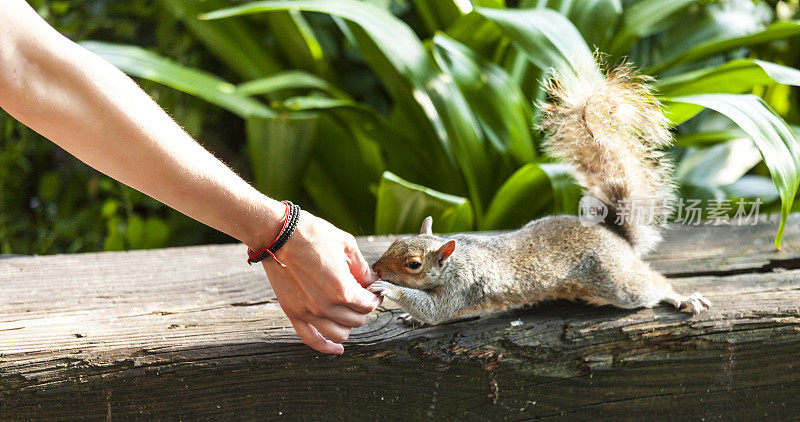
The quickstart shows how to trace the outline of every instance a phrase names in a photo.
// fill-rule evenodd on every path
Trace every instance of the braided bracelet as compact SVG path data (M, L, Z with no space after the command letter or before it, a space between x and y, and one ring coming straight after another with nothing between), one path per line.
M282 201L286 208L285 209L282 219L283 222L281 230L276 237L267 248L255 251L248 249L248 264L256 263L270 257L282 267L286 269L286 265L277 258L275 254L288 240L296 228L299 220L300 212L300 207L289 201Z

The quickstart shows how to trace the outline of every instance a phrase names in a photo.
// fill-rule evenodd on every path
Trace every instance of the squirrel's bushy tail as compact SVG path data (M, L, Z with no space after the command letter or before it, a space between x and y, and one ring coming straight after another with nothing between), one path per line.
M660 149L671 143L672 138L668 128L668 121L662 112L660 102L651 94L651 78L636 73L628 63L603 72L593 63L588 63L582 68L556 71L546 86L550 101L541 107L543 113L540 126L548 135L545 147L552 156L574 166L580 182L589 194L604 203L609 212L604 221L609 228L618 232L641 254L651 250L661 239L658 224L669 215L674 188L670 178L673 168Z

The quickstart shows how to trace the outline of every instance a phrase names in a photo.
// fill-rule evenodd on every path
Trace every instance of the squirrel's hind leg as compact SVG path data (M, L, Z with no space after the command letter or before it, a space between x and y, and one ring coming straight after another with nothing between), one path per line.
M614 265L608 265L600 274L600 282L590 288L591 295L585 299L590 303L599 304L611 304L620 308L631 309L643 307L650 308L661 302L673 305L679 310L696 314L711 308L712 303L698 292L688 296L683 296L676 292L664 276L651 269L645 262L639 261L630 266Z

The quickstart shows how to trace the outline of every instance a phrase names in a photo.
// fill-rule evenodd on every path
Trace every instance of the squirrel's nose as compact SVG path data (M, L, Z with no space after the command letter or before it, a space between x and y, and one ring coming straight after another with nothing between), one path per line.
M380 278L382 276L381 271L381 266L379 265L379 261L376 261L372 266L372 268L373 272L377 274Z

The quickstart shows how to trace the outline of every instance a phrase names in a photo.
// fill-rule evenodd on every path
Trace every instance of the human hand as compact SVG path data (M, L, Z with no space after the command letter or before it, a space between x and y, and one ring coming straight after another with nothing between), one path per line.
M367 315L381 303L382 299L365 289L376 279L363 257L353 236L338 229L328 222L303 211L296 229L285 245L278 251L277 256L287 267L282 267L270 259L263 260L262 264L280 304L303 343L323 353L344 353L342 343L348 338L351 330L364 324Z

